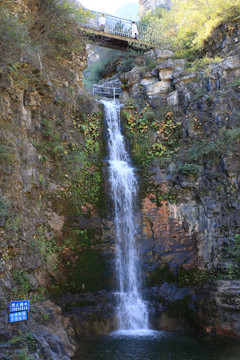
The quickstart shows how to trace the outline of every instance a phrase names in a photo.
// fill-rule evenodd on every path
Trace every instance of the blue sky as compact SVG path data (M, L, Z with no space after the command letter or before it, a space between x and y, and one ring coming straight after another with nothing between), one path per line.
M114 15L118 15L117 9L118 10L121 6L128 4L134 4L138 5L138 0L79 0L80 3L87 8L91 10L107 13Z

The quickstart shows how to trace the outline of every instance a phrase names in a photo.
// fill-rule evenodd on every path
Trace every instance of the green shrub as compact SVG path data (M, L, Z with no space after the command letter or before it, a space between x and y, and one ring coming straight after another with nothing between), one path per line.
M0 45L8 54L13 55L17 52L19 52L24 49L25 50L31 48L31 39L29 35L27 24L19 20L18 16L15 16L2 6L0 8Z
M32 333L30 332L26 333L20 330L19 330L17 335L15 335L9 340L9 344L13 345L13 347L17 349L21 348L23 349L18 352L17 351L17 355L16 359L19 360L31 360L32 358L29 352L31 353L35 351L36 349L36 342L34 337Z
M4 144L0 145L0 164L5 163L11 164L13 159L13 149L8 145L2 145Z
M5 219L8 213L8 211L6 203L4 199L0 199L0 226L2 226L2 225L5 221Z
M199 166L197 164L189 163L186 163L178 165L176 169L178 173L189 176L190 175L197 175L199 172Z
M212 275L209 271L204 270L200 270L196 268L190 269L185 269L184 267L180 267L178 271L177 278L178 285L181 287L184 286L192 286L203 282L209 280Z
M234 238L233 255L233 256L238 262L239 264L240 262L240 228L238 228Z
M157 65L157 60L153 58L150 56L146 56L145 59L145 64L144 71L150 71L154 69Z
M15 241L19 238L21 230L23 220L22 215L15 215L10 212L9 211L8 217L4 224L5 230L4 238L8 241Z
M25 274L23 270L14 270L12 273L13 278L16 284L17 284L17 288L14 288L13 291L14 296L16 300L22 299L26 298L30 289L30 280L26 273Z
M37 13L33 21L31 32L32 35L35 40L44 40L49 39L54 37L60 40L68 39L67 35L72 31L75 26L75 20L82 20L86 17L91 17L91 13L78 4L76 1L66 0L41 0L38 4L37 9ZM72 35L72 43L74 43L75 37L73 32ZM71 42L67 45L71 46Z
M224 137L228 143L231 143L236 140L239 142L240 136L240 127L237 127L233 129L227 129L224 127L221 132L221 135L224 136Z
M89 88L94 84L99 82L103 77L109 73L113 73L117 72L119 74L129 71L134 67L134 60L137 55L137 53L133 51L123 51L108 49L99 49L98 47L99 60L89 65L84 71L85 76L84 81L86 87Z
M193 60L195 61L188 63L187 62L188 70L197 72L203 69L206 75L210 75L211 70L213 65L217 64L218 63L222 60L220 57L210 58L206 56L206 57L200 59L198 58Z

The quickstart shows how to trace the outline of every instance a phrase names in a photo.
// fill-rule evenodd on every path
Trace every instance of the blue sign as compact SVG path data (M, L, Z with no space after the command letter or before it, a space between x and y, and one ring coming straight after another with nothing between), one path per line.
M29 300L23 300L21 301L17 301L11 302L10 307L10 312L17 312L26 310L29 311Z
M28 315L27 311L18 311L20 312L9 313L9 321L10 323L26 320L28 319Z

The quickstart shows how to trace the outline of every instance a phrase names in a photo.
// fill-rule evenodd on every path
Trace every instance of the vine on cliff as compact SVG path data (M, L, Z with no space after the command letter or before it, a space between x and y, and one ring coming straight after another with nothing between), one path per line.
M139 113L134 105L130 104L127 108L124 113L127 124L126 127L128 136L131 142L134 161L147 165L153 160L155 159L162 163L170 156L178 151L179 149L177 145L179 139L182 135L181 127L181 123L175 120L172 111L168 111L164 114L159 114L151 109L150 105L147 103Z

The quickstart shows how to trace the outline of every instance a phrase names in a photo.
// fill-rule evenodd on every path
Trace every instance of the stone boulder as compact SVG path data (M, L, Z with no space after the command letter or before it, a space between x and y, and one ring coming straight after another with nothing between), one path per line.
M150 72L151 76L148 76L144 75L142 79L140 81L140 85L147 86L151 84L153 84L159 81L158 80L156 77L152 76L152 75Z
M145 86L146 90L147 96L151 97L156 96L160 94L164 94L168 93L171 87L171 83L168 81L159 81Z
M174 55L174 53L172 51L168 50L161 49L157 49L155 50L156 56L158 61L160 61L172 58Z
M235 70L240 69L240 56L238 55L236 56L230 57L226 59L221 63L221 67L222 71L231 70Z
M238 55L236 56L230 57L226 59L220 63L220 71L223 78L225 79L226 83L230 81L234 81L238 78L240 77L240 56Z
M189 82L191 82L195 80L197 76L196 73L182 72L184 73L180 73L173 81L173 83L176 87L177 88Z
M172 80L173 78L173 70L170 68L165 68L167 69L163 69L159 71L159 79L163 81L168 80Z
M119 77L120 81L128 87L132 87L133 85L138 83L140 80L140 75L139 71L136 67L132 69L132 70L128 72L123 74Z
M184 70L185 65L187 61L186 59L168 59L168 64L172 66L175 72L180 72Z
M158 71L159 79L164 81L165 80L172 80L173 78L173 66L172 66L166 62L164 62L156 67L157 71Z
M154 49L156 50L152 50L145 53L144 55L145 59L147 57L149 57L158 61L161 61L169 59L173 57L174 55L174 53L173 52L169 50L159 49Z

